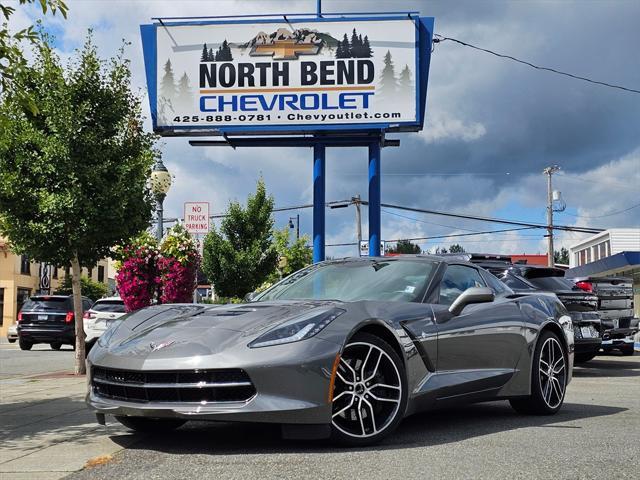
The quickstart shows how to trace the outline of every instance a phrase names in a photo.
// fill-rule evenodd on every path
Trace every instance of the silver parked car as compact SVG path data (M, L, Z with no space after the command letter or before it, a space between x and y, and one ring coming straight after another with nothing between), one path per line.
M556 297L536 294L518 295L486 271L466 261L432 256L405 257L361 258L324 262L296 272L246 304L220 306L187 304L152 306L125 316L102 335L88 357L89 389L86 400L102 424L107 413L134 430L157 430L177 428L188 420L265 422L281 424L286 438L317 438L328 437L347 445L370 445L392 432L404 417L426 409L457 403L508 399L517 412L552 415L561 408L573 368L573 327L567 310Z
M11 325L10 325L7 330L7 339L9 343L15 343L18 339L17 324L15 323Z

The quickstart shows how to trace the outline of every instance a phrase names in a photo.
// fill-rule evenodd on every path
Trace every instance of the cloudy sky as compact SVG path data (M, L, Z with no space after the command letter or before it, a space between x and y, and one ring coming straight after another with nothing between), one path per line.
M541 170L549 164L559 164L563 171L553 178L566 203L566 212L556 214L556 223L604 227L640 227L640 207L617 213L640 203L640 95L602 87L536 70L449 42L437 44L431 62L425 131L389 136L401 139L401 146L382 151L382 198L385 203L538 222L545 222L546 182ZM322 0L326 12L396 11L418 10L422 15L435 17L435 32L537 64L640 90L640 64L638 60L640 4L637 0L568 1ZM176 179L165 203L166 216L181 216L184 201L210 201L213 213L224 211L230 199L244 201L261 175L279 207L311 203L312 152L307 149L261 149L193 148L183 139L163 139L162 148L165 163ZM203 1L69 0L69 19L46 17L45 24L62 56L69 56L83 41L90 27L103 57L113 55L124 39L132 44L126 50L132 61L134 85L146 95L139 26L154 17L314 11L316 0L229 0ZM495 224L385 210L382 219L383 239L435 236L505 228ZM367 199L367 149L333 149L327 152L327 200L341 200L358 194ZM469 251L500 253L545 253L543 231L526 231L418 242L424 250L459 242ZM355 214L352 208L327 211L327 244L355 241ZM37 9L21 7L11 22L15 28L41 17ZM327 247L327 256L356 255L356 247ZM311 234L311 210L301 210L300 232ZM558 244L567 246L584 236L576 233L559 233ZM276 224L283 228L293 212L275 214ZM367 232L365 207L363 231Z

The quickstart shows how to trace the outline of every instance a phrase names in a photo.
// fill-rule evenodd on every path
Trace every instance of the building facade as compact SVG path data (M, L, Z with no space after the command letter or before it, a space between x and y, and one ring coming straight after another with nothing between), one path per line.
M30 296L39 293L42 285L41 280L42 271L40 263L31 261L28 257L14 254L5 240L0 237L0 336L5 336L9 326L16 322L18 313L23 304ZM107 259L101 261L93 268L89 269L83 268L82 276L88 277L95 281L109 285L109 267ZM50 292L54 292L63 281L65 276L69 274L69 268L56 268L50 267L48 277Z
M569 247L570 263L570 269L568 275L576 277L587 276L611 276L628 277L633 279L634 303L634 312L636 317L640 317L640 228L617 228L607 230L587 238Z

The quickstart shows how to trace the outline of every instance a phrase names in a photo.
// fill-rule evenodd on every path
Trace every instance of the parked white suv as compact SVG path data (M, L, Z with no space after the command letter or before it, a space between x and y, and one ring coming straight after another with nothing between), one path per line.
M100 336L110 326L112 322L116 321L126 313L124 302L120 297L108 297L96 301L90 309L84 313L83 319L84 329L86 336L85 343L86 341L87 351L91 348Z

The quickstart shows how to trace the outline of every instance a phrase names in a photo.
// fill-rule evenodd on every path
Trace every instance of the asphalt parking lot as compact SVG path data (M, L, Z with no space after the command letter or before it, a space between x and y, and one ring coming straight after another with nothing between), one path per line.
M375 479L410 478L603 478L637 478L640 447L640 354L632 357L610 355L597 358L583 367L576 367L563 409L553 417L532 417L517 415L505 401L475 405L452 410L420 414L406 419L396 433L379 446L365 449L337 449L324 442L285 441L280 439L278 429L269 426L193 423L165 436L140 437L105 464L84 470L68 477L72 479L166 479L203 478L234 479L366 478ZM119 434L112 437L115 442L131 442L131 435Z

